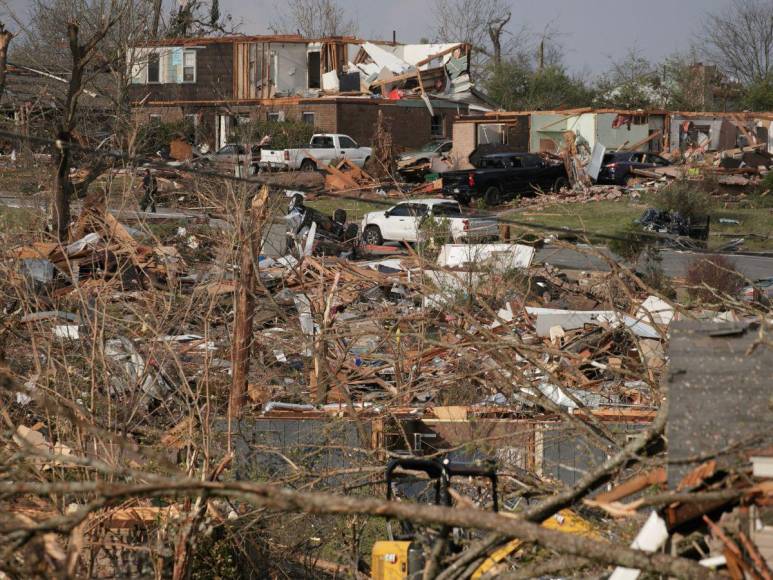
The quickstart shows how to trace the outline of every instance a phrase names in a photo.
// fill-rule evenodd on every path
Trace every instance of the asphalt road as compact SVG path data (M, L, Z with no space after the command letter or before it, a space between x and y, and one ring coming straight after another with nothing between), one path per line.
M608 271L610 267L601 259L594 256L589 256L580 251L560 248L543 248L536 252L535 261L539 263L546 263L563 268L581 270L593 270ZM750 279L759 279L773 276L773 256L726 253L722 255L731 260L737 269ZM662 260L661 265L666 275L673 277L681 277L685 276L691 262L707 254L663 249L661 253ZM611 257L611 253L606 248L596 248Z

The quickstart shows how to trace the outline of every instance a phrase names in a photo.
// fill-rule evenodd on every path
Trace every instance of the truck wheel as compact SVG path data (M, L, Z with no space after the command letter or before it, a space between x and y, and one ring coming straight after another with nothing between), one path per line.
M568 188L570 185L568 179L565 177L560 177L555 180L552 189L553 192L558 193L564 188Z
M307 159L303 160L300 167L301 171L308 172L316 171L317 167L315 163L315 162L310 159Z
M382 245L384 240L379 227L374 225L371 225L366 227L363 233L363 240L366 245Z
M501 202L501 194L500 190L496 187L491 186L487 189L485 193L484 200L487 206L491 207L499 205Z

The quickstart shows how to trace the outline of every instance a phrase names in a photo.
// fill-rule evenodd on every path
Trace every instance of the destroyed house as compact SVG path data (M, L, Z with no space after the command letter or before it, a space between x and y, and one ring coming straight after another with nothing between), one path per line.
M135 47L126 55L132 81L130 92L136 116L141 122L189 120L195 127L198 141L219 147L228 142L238 124L254 120L293 120L311 124L321 132L346 133L363 145L371 144L379 110L392 131L397 148L417 147L431 140L450 137L454 118L472 108L488 109L490 104L475 89L469 74L470 47L465 44L404 45L393 43L372 43L349 37L309 39L298 36L231 36L227 37L168 39Z
M589 152L598 144L609 150L625 150L657 153L678 150L684 151L691 147L702 147L710 151L720 151L748 145L762 145L767 151L773 151L773 132L770 127L773 116L769 113L734 113L676 112L657 110L575 109L559 111L533 111L491 112L463 115L455 121L453 131L453 157L464 160L480 145L500 146L513 151L540 153L560 153L564 148L567 133L573 133L577 147L586 147Z
M62 107L69 82L69 74L65 71L44 71L18 64L8 64L4 90L0 99L0 129L24 136L40 131L48 131ZM110 125L114 115L113 101L109 98L110 86L107 75L95 75L79 101L79 120L87 124L89 131L82 131L81 137L87 137L83 133L91 133L103 138L111 134ZM14 143L8 139L1 139L0 144L0 154L21 147L18 142Z
M565 133L570 132L575 133L577 145L586 145L590 151L597 143L609 148L629 148L657 152L664 148L664 142L667 114L662 111L630 111L611 109L576 109L561 111L537 111L491 112L460 117L455 123L453 132L454 154L458 159L466 159L480 145L499 145L514 151L559 153L565 147Z

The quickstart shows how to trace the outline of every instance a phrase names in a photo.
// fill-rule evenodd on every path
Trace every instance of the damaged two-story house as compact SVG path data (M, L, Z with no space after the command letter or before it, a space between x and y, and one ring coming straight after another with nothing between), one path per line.
M489 101L475 89L469 70L471 46L464 44L399 44L392 42L368 42L349 37L311 39L292 36L242 36L166 39L137 46L127 56L132 78L131 95L135 116L139 122L189 120L194 125L198 143L217 148L228 142L235 127L250 120L293 120L307 123L324 132L348 134L363 145L371 144L380 111L398 149L416 147L436 139L450 138L454 119L461 114L492 109Z

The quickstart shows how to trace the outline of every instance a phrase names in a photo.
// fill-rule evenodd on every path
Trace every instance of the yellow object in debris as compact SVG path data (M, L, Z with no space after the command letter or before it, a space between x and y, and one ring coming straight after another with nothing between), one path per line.
M594 526L589 522L571 510L566 509L559 512L542 522L542 527L549 529L598 539L599 536ZM514 539L495 551L476 569L471 578L477 580L499 563L519 549L523 543L520 539Z
M408 559L409 549L411 542L407 541L379 541L374 544L372 551L371 576L374 580L403 580L409 578L409 563Z

